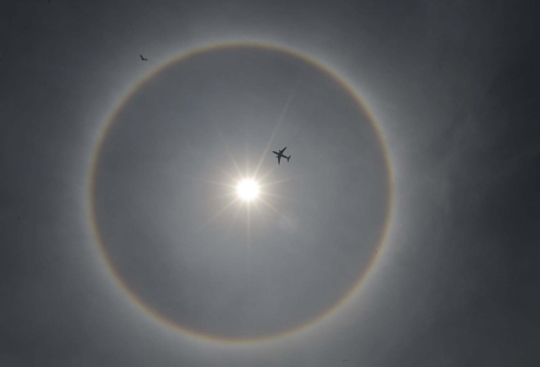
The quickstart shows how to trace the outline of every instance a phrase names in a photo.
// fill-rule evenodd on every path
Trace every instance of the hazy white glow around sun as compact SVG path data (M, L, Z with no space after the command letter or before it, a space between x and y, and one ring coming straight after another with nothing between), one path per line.
M257 182L251 179L246 179L239 181L236 187L237 196L244 201L253 201L258 197L260 192L260 188Z

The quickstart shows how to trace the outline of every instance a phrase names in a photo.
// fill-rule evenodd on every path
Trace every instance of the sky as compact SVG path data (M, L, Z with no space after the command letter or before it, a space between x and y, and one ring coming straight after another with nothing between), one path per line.
M0 366L342 366L537 366L540 361L540 281L538 241L540 133L538 7L526 1L161 1L4 1L0 6L1 55L0 142ZM254 178L261 186L261 197L249 203L239 201L234 188L242 178ZM291 160L278 163L272 151L286 147Z

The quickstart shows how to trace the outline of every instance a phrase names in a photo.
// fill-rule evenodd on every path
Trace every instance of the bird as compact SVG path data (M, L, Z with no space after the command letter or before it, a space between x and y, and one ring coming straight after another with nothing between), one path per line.
M141 54L140 57L142 61L146 61L149 59L144 58Z

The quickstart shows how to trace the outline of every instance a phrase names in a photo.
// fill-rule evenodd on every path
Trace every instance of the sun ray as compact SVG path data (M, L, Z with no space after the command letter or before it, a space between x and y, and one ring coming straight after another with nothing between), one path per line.
M288 196L275 193L269 192L264 192L264 196L267 197L271 197L279 199L291 200L297 202L299 202L299 200Z
M262 181L264 181L265 178L269 176L273 173L278 169L278 167L277 165L269 169L266 173L256 176Z
M230 188L234 189L235 187L234 185L228 184L221 182L206 179L198 178L197 181L208 184L215 185L227 188Z
M299 174L297 175L291 176L278 180L266 183L260 186L263 187L261 188L274 186L279 184L288 182L299 179L304 178L305 174Z
M217 194L211 197L207 198L208 203L209 202L213 202L229 198L230 199L234 200L238 200L238 199L234 193L224 193L222 194Z
M283 216L283 215L280 211L270 204L265 200L264 199L260 199L260 202L268 207L276 213L281 216Z
M283 220L288 224L292 226L293 223L287 217L287 216L282 213L277 209L273 206L264 200L261 200L262 205L263 204L269 208L275 213L279 216L279 218Z
M269 182L263 185L261 185L261 188L267 188L271 187L287 182L291 181L291 180L287 178L285 179L278 180L270 182Z
M234 167L238 176L242 175L241 174L241 171L234 157L225 143L224 144L222 140L222 143L226 152ZM221 135L220 133L220 137L221 139Z
M246 224L246 246L247 262L246 267L247 265L247 277L246 282L247 280L248 291L251 287L251 280L252 282L251 270L252 266L251 261L251 254L252 246L251 248L250 225L250 208L248 204L247 208L246 213L247 226Z
M219 211L214 215L200 227L197 231L199 233L205 229L215 220L231 207L231 206L235 204L238 200L239 199L235 198L230 203L225 206Z
M255 176L257 175L260 168L268 152L278 130L281 124L294 95L295 94L301 78L301 74L296 81L294 86L279 117L277 121L273 131L265 148L262 153L261 158L258 163L255 170Z
M298 174L294 175L275 181L270 182L263 185L260 186L262 187L268 187L288 182L295 180L306 178L311 175L316 175L328 170L328 169L323 168L321 169L311 170L311 171Z
M212 161L212 165L231 180L234 180L234 176L232 175L228 172L213 162Z
M218 127L215 127L218 136L221 144L227 155L232 163L235 170L236 170L237 176L241 176L241 170L240 170L236 161L228 146L225 142L225 140L221 131ZM232 180L235 178L227 172L224 173ZM220 170L224 171L220 168Z
M247 218L247 224L246 228L247 232L246 234L247 238L246 237L247 242L248 252L251 248L251 222L250 207L248 204L246 212Z
M241 208L241 205L237 205L236 210L231 220L227 229L226 234L229 234L231 229L232 229L233 224L236 222L236 219Z
M254 206L255 210L256 210L258 215L261 220L260 222L262 223L266 231L267 229L268 231L269 227L265 220L261 210L259 207L260 206Z

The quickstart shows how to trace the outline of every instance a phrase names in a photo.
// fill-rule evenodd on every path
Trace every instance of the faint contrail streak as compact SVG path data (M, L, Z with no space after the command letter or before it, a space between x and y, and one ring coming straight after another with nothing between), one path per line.
M295 94L301 78L301 74L297 80L292 90L282 111L277 121L276 125L266 146L263 152L262 151L262 156L256 168L254 176L256 176L266 156L266 153L269 149L270 145L271 145L276 134L281 124L294 95Z

